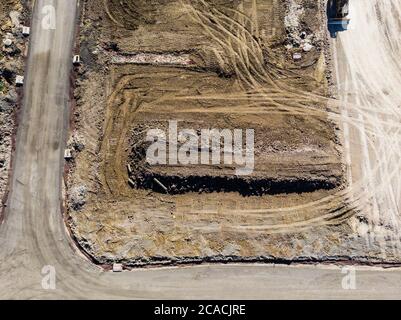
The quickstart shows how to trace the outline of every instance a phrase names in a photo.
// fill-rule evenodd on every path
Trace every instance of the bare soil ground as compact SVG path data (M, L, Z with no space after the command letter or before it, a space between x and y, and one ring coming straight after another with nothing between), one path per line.
M17 74L23 75L24 63L24 55L26 47L26 41L21 33L21 27L27 16L28 1L9 0L5 0L0 3L0 198L2 201L2 209L7 197L8 178L11 165L11 156L13 145L13 139L16 129L16 124L17 108L20 97L19 90L15 86L15 79Z
M340 256L362 256L365 244L353 238L348 220L355 212L347 203L338 126L327 115L330 76L323 1L305 0L211 1L137 1L97 0L84 2L80 39L80 50L84 65L77 69L76 105L70 142L74 159L68 163L67 192L68 222L74 236L81 247L99 263L123 262L127 265L186 263L206 261L262 261L272 259L321 259ZM147 167L141 153L145 130L166 127L168 120L179 120L181 128L250 128L255 130L255 170L252 176L240 180L231 168L192 165ZM167 186L168 194L157 188L154 177ZM379 254L372 249L369 254Z

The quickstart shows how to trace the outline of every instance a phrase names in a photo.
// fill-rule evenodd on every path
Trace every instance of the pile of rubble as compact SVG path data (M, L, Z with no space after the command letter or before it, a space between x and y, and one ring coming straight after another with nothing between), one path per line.
M287 6L286 14L284 22L287 35L285 42L285 46L288 51L293 52L293 56L294 60L299 60L302 56L302 52L306 53L312 51L315 47L315 43L316 41L315 36L304 23L303 18L305 15L305 8L302 0L289 0Z
M86 199L88 190L86 186L85 185L81 185L76 187L75 187L70 191L69 196L70 207L74 210L76 211L80 211L86 203Z
M3 83L3 92L6 86L7 87L13 86L15 81L16 75L24 70L23 69L21 56L25 53L26 47L26 41L25 37L29 34L29 27L23 26L21 23L21 12L17 11L11 11L9 15L6 19L6 22L1 24L0 35L1 40L0 59L0 76Z

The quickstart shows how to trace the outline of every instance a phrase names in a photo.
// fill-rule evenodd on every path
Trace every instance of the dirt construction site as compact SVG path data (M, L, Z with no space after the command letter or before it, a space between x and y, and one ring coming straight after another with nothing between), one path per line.
M327 2L312 0L92 0L83 2L79 34L75 49L83 63L75 67L74 108L71 117L71 130L67 148L72 152L66 163L64 189L67 225L82 250L98 264L122 263L127 267L215 262L293 262L352 261L366 263L397 263L400 255L392 248L384 249L380 243L367 243L354 227L364 222L349 190L339 105L336 101L331 51L327 26ZM149 165L145 156L151 142L146 138L149 131L167 132L173 123L178 131L190 130L199 142L203 129L242 130L244 141L247 128L254 131L253 171L246 175L237 175L238 164L182 163ZM184 146L186 140L176 136L175 141L166 141L166 148L170 151Z

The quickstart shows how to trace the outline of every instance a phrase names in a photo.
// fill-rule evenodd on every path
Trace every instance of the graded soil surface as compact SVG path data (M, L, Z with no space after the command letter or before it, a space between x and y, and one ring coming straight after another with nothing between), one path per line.
M74 158L68 165L67 199L69 227L80 246L99 263L122 261L128 265L165 264L178 262L244 260L339 254L339 239L347 239L347 219L354 214L353 208L347 206L339 129L327 112L330 80L324 4L314 1L87 1L84 6L80 45L84 65L76 69L79 79L75 95L77 104L73 119L74 127L69 144ZM149 166L145 158L147 144L145 140L146 132L151 129L167 130L170 121L178 121L178 127L198 131L205 129L253 129L255 134L255 165L251 175L238 177L235 166L198 164Z

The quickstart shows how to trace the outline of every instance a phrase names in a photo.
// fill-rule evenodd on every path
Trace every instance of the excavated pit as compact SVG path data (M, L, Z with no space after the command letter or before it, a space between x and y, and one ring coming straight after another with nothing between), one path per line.
M249 179L237 177L195 176L188 176L186 177L156 174L150 171L145 171L135 175L130 175L131 179L134 183L133 186L137 188L148 189L155 192L166 193L173 195L184 194L190 192L204 193L223 192L237 192L243 196L258 196L266 194L274 195L282 193L300 193L311 192L322 189L329 190L335 188L336 184L330 182L320 181L301 180L287 181L274 181L270 179ZM167 188L166 190L158 183L154 180L157 180Z
M308 127L302 118L294 117L288 122L284 121L274 124L270 122L273 117L258 116L259 122L252 122L252 115L236 116L225 114L217 118L203 115L201 120L197 115L191 116L192 120L175 123L177 130L171 132L177 137L177 141L171 141L169 121L154 120L135 123L130 141L130 152L127 164L130 187L144 189L172 195L183 194L190 192L204 193L221 192L237 192L243 196L258 196L266 194L300 193L334 189L341 184L342 175L341 164L335 156L333 146L327 143L326 139L310 140L314 135L316 124L309 120L315 127ZM163 152L164 163L153 163L148 158L148 153L154 142L163 147L158 151ZM240 130L241 137L238 141L239 152L241 161L237 161L234 152L234 130ZM181 159L178 155L175 163L170 163L170 149L179 151L183 150ZM160 137L147 137L148 133L155 129L159 130ZM217 136L201 136L204 130L210 132L217 132ZM180 136L180 132L186 132L190 129L194 135ZM285 139L279 135L284 128L289 136ZM253 135L252 144L248 139L247 131L251 130ZM223 129L211 129L220 127L224 124L227 137L223 135ZM247 157L247 147L253 150ZM217 162L212 163L212 159L217 154ZM295 129L302 124L302 132ZM208 163L202 162L204 156L208 159ZM228 154L229 163L224 163ZM190 138L195 139L188 145ZM140 112L137 117L142 118ZM153 118L147 114L146 118ZM189 162L183 164L181 160ZM204 148L210 146L209 150Z

